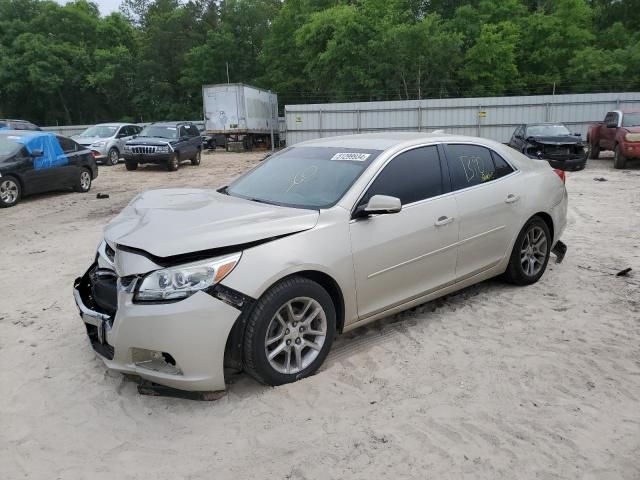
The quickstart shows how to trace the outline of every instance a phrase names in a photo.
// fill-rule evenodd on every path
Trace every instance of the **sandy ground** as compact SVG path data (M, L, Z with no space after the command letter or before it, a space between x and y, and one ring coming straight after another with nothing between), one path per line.
M640 467L640 163L624 171L613 171L611 160L591 161L586 171L569 174L570 218L564 238L570 249L564 264L551 266L538 285L518 289L493 280L339 337L324 367L314 377L284 387L265 388L242 374L228 387L228 395L215 403L140 396L134 383L106 370L88 343L71 295L72 280L88 267L101 236L101 227L141 189L170 186L217 186L253 165L261 155L215 153L205 156L200 167L185 166L173 174L151 167L127 173L123 165L102 169L90 194L58 193L29 198L15 208L0 211L0 479L254 478L319 479L425 478L548 479L639 479ZM626 267L633 268L633 276L625 278L612 275ZM110 199L96 200L96 192L110 193Z

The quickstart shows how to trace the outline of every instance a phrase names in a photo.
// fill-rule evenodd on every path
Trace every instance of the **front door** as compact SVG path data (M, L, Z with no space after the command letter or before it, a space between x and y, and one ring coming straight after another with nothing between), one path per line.
M462 280L495 266L507 255L511 241L517 233L517 224L522 215L518 208L524 203L521 197L524 190L520 184L521 176L500 156L495 152L479 145L463 144L451 144L446 146L446 152L452 188L455 193L459 219L459 241L456 272L456 280Z
M350 233L356 281L358 310L359 318L363 319L392 307L406 302L452 283L454 279L458 234L458 227L456 203L453 195L447 193L437 146L427 146L412 149L399 154L386 165L367 190L359 204L364 206L373 195L387 195L399 198L403 209L398 213L379 215L351 220Z

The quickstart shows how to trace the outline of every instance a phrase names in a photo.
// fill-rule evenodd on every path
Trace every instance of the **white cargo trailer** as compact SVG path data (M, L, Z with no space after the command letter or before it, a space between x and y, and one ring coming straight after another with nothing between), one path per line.
M207 135L225 135L227 149L230 142L242 142L245 149L251 149L255 146L263 145L269 147L271 146L271 134L273 133L276 146L278 142L278 112L277 95L271 92L246 85L245 84L228 84L206 85L202 87L203 107L205 127Z

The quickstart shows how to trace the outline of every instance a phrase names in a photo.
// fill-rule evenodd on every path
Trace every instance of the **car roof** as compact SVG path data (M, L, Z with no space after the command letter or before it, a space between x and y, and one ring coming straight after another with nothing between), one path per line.
M331 137L325 137L298 143L292 146L325 147L334 147L351 148L372 150L386 150L400 145L409 146L429 142L438 142L451 143L462 142L464 143L471 142L490 146L501 145L497 142L483 138L460 135L455 135L444 133L439 133L403 132L392 131L386 132L361 134Z
M111 122L107 123L100 123L93 126L116 126L132 125L136 125L132 123L120 122Z
M181 124L190 124L193 122L187 121L172 121L174 122L168 121L165 121L161 122L154 122L149 125L164 126L175 126Z

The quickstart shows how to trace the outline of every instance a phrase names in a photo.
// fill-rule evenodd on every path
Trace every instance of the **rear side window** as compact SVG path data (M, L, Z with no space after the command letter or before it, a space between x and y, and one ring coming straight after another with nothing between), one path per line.
M500 178L510 174L514 171L512 167L499 155L495 152L491 150L491 155L494 163L495 171L495 178Z
M187 127L191 136L195 137L200 135L200 133L196 126L194 125L190 125Z
M496 172L490 152L487 148L475 145L457 145L453 144L447 146L447 158L451 180L453 190L458 190L485 183L497 178Z
M373 195L386 195L399 198L404 205L433 197L443 193L441 165L437 149L434 145L414 149L401 153L388 163L374 181L360 204L366 204Z
M57 138L61 146L62 150L66 153L73 152L77 151L77 144L72 140L68 138L59 136Z

